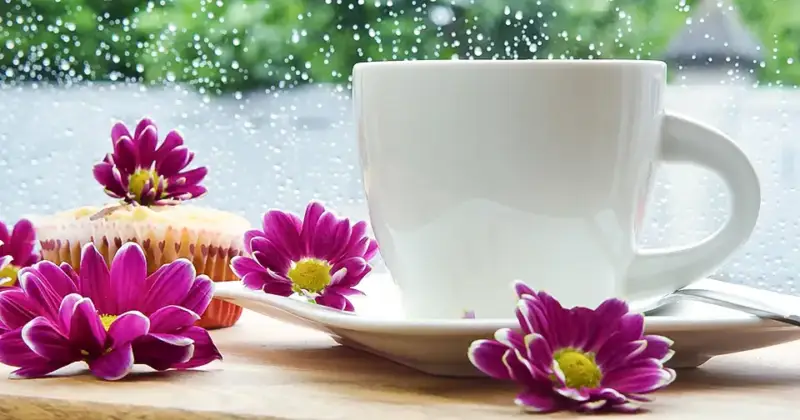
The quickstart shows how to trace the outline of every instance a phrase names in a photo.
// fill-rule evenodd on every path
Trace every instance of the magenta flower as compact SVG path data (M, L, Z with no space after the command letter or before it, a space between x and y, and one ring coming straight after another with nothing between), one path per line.
M62 367L78 361L86 362L94 375L105 380L115 380L126 376L134 364L145 364L156 370L183 369L201 366L221 358L207 331L193 325L212 300L213 282L205 276L195 276L195 270L189 260L181 259L163 266L147 277L145 257L139 245L130 242L121 247L112 261L110 270L94 245L89 243L82 250L79 276L68 264L57 266L47 260L20 271L20 287L0 292L0 362L18 368L11 375L26 378L44 376Z
M202 196L207 192L206 188L199 185L208 172L206 166L182 172L193 161L194 155L183 143L183 139L177 131L169 131L162 144L158 147L158 134L156 125L146 117L139 122L132 137L124 123L116 123L111 130L113 153L109 154L99 163L95 165L93 171L95 179L103 186L107 195L121 199L127 203L136 203L147 206L154 205L168 205Z
M41 258L38 252L35 252L36 238L34 229L32 223L26 219L20 219L13 227L10 233L6 224L0 221L0 260L5 260L6 264L0 264L0 287L12 286L16 285L19 270L38 262Z
M494 340L478 340L472 343L468 351L469 358L476 367L491 377L519 382L523 389L516 399L516 404L529 411L548 412L560 410L633 412L639 410L640 403L650 401L646 395L673 383L676 373L662 365L674 355L670 348L672 341L662 336L643 335L644 319L641 314L629 313L627 304L617 299L608 299L594 310L582 307L565 309L554 298L543 292L535 292L522 283L517 281L515 288L520 297L516 311L522 333L509 329L497 330Z
M347 296L364 294L355 288L371 270L369 262L378 252L377 242L367 236L367 223L362 221L351 225L348 219L339 218L318 202L312 202L307 206L303 220L293 214L272 210L266 213L263 220L263 230L251 230L244 235L245 249L251 256L234 257L231 264L232 269L248 288L282 296L290 296L296 293L312 302L329 307L351 312L355 309Z
M11 280L10 275L12 270L6 270L10 265L12 258L11 256L2 256L0 259L0 285L5 285L6 283L10 283ZM0 240L0 246L3 244Z

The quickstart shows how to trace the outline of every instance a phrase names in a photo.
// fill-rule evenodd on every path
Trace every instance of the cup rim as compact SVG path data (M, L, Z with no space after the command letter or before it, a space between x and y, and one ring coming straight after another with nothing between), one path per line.
M427 60L367 61L356 63L353 69L386 68L439 68L454 67L463 68L467 67L474 68L526 67L534 68L563 69L583 69L592 67L649 68L666 68L666 62L661 60L645 59L602 59L559 59L487 60L435 59Z

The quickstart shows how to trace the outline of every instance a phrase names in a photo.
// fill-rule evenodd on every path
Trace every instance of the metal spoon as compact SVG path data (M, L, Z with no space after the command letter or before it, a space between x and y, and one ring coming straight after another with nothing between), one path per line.
M676 291L661 300L661 304L672 303L686 299L698 301L747 313L763 318L777 321L796 326L800 326L800 317L762 300L749 298L748 294L754 295L767 293L772 294L774 293L739 285L732 285L728 283L711 279L705 279L695 285L691 285ZM788 296L779 296L784 299ZM794 306L800 309L800 305Z

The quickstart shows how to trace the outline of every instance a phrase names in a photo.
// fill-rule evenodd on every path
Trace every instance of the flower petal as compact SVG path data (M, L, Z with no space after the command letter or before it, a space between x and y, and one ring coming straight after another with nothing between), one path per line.
M125 124L121 122L116 122L113 126L111 130L111 134L112 146L120 138L124 136L130 138L131 136Z
M164 270L161 271L150 287L141 306L142 310L145 314L150 314L165 306L178 304L186 299L187 295L193 284L196 277L196 272L194 267L187 259L181 258L165 266Z
M34 265L33 268L39 273L41 278L46 281L56 294L61 297L77 292L77 286L72 277L60 267L49 261L45 260Z
M648 368L636 368L634 369L621 369L607 373L603 378L603 385L614 389L622 393L646 394L662 388L673 382L676 376L672 369L664 368L660 369Z
M528 359L535 365L550 366L553 361L553 353L551 348L545 339L539 334L532 333L524 336L524 347L526 350Z
M343 258L347 257L345 253L348 249L349 241L352 229L351 224L349 219L345 218L343 219L337 219L337 221L332 232L331 243L326 254L325 259L329 261L338 261Z
M161 371L169 369L180 363L190 360L194 353L194 344L182 345L175 345L148 335L136 340L133 344L134 359L136 364L145 364L156 370Z
M304 248L301 243L300 236L302 223L298 217L292 214L277 210L270 210L264 216L264 231L267 238L278 248L284 251L286 256L292 260L296 261L306 255ZM251 241L251 246L256 247Z
M33 351L28 346L22 336L22 329L17 329L0 335L0 363L10 366L17 367L31 367L44 364L50 361L37 354Z
M178 364L173 367L179 369L189 369L205 365L215 360L222 360L222 356L212 340L208 332L203 328L192 326L180 333L184 336L190 338L194 341L194 352L190 360Z
M606 370L614 370L618 367L624 367L626 363L640 356L645 351L648 344L646 340L639 340L627 342L623 341L619 341L614 338L606 342L607 343L597 352L596 359L597 363Z
M23 290L14 288L16 289L10 289L0 292L0 329L15 329L20 328L37 316L38 308L25 294Z
M279 249L274 243L267 239L261 238L255 238L250 242L253 249L252 256L255 261L263 267L271 270L277 273L286 274L290 268L291 262L288 256L288 251Z
M584 350L596 353L606 342L612 334L616 332L621 319L628 311L628 307L626 303L618 299L608 299L596 308L592 316L593 318L589 331L589 337L585 344Z
M179 329L185 328L193 325L201 317L196 313L182 307L171 305L162 308L153 313L150 317L150 333L171 333Z
M588 412L592 412L597 411L606 406L607 402L606 400L595 400L593 401L589 401L585 402L580 405L580 411Z
M536 297L532 299L526 295L519 301L525 301L530 300L536 304L547 323L548 328L543 331L534 330L534 332L540 333L548 342L552 348L562 348L569 347L572 336L568 328L563 327L569 324L570 311L562 307L559 301L547 293L539 291Z
M155 167L156 172L168 178L175 176L187 166L191 162L189 160L191 153L186 145L181 145L167 152L158 159Z
M289 296L294 293L292 289L292 282L286 279L282 279L268 273L253 272L246 275L242 279L244 286L252 290L259 290L271 294L283 296Z
M515 313L523 333L526 334L535 333L540 334L547 340L550 335L550 323L542 309L538 304L538 300L529 295L525 295L524 297L519 299L517 303L517 307Z
M520 333L509 328L501 328L496 331L494 335L494 339L501 343L510 348L517 349L525 349L524 338Z
M184 336L182 331L180 334L158 333L152 333L147 336L153 338L175 346L187 346L193 344L193 340L185 335Z
M316 201L311 201L307 206L304 214L300 238L303 245L303 250L305 254L310 254L312 250L311 245L314 239L316 228L320 218L325 211L324 205Z
M266 293L285 297L290 296L294 293L292 289L291 283L285 282L271 281L273 282L266 283L261 290Z
M562 407L557 396L554 393L526 391L517 395L514 401L515 404L520 407L529 412L544 413L548 413L560 410Z
M87 352L93 356L102 354L105 349L105 344L107 335L96 309L91 299L87 298L83 298L75 304L70 326L69 339L73 346Z
M635 413L640 412L642 408L640 403L634 402L629 400L628 402L611 406L609 410L624 413Z
M179 173L175 175L175 182L179 185L185 185L190 186L199 184L205 177L209 170L205 167L199 167L194 169Z
M343 257L351 257L356 256L364 258L364 253L367 251L368 243L363 240L367 232L367 225L366 221L359 221L351 226L349 239L343 252Z
M370 269L366 261L360 257L352 257L341 261L334 265L331 270L332 276L331 284L336 286L351 287L358 285L363 278L370 270ZM344 273L340 274L343 269Z
M60 362L54 362L43 360L41 362L17 369L8 374L10 379L26 379L41 378L67 365Z
M32 269L23 269L20 273L18 279L20 286L30 301L34 303L39 310L38 312L54 320L58 318L58 310L63 296L59 296L46 281L41 278L39 272Z
M528 360L526 360L520 351L516 349L511 349L510 351L505 353L502 359L503 363L508 370L511 378L512 379L520 383L531 383L535 382L535 372L533 367Z
M11 263L11 262L13 258L9 255L4 255L0 256L0 270L1 270ZM2 243L0 243L0 246L2 246Z
M185 298L179 305L196 314L203 314L211 302L215 288L214 282L205 275L201 275L196 277Z
M587 401L590 397L589 393L581 389L578 389L566 387L555 387L554 391L560 395L569 399L580 402Z
M316 297L315 302L320 305L339 310L347 312L354 312L354 307L350 301L345 297L329 290L325 290L320 296Z
M508 347L494 340L489 340L484 339L473 341L469 348L467 353L470 361L473 365L484 373L494 378L504 380L511 379L509 371L502 361L505 354L511 350Z
M133 139L139 138L142 134L145 129L151 126L155 127L155 123L149 118L145 117L140 120L135 128L134 135Z
M369 238L367 240L367 249L364 253L363 258L368 261L372 260L379 252L379 247L378 243L375 239Z
M78 289L81 295L90 299L97 305L97 309L104 313L109 314L115 313L110 306L115 306L111 286L109 269L104 259L91 241L82 247L79 275Z
M59 268L71 279L77 290L77 286L79 281L79 277L77 273L75 271L70 264L66 263L60 263Z
M622 317L618 326L618 330L614 337L615 340L621 340L626 342L638 340L642 339L644 331L644 316L638 313L629 313Z
M259 237L261 238L265 238L264 233L257 229L253 229L245 232L243 239L244 244L244 248L247 254L252 254L251 241L254 239Z
M105 354L88 362L91 372L97 377L102 379L111 381L120 379L126 376L132 369L134 360L132 346L129 344L116 348Z
M333 258L333 250L337 247L335 233L341 221L333 213L326 211L319 219L310 244L310 255L320 259L329 260Z
M135 136L138 143L138 162L141 167L149 169L155 160L155 153L158 140L157 128L153 125L147 125L140 133Z
M198 185L186 185L182 186L173 184L168 186L165 192L166 196L173 199L178 200L189 200L194 198L198 198L204 196L208 191L206 187Z
M362 291L354 288L335 286L329 286L325 289L329 292L344 296L365 296L365 293Z
M69 340L45 317L40 316L27 323L21 330L21 336L26 345L35 353L45 359L51 361L56 361L69 362L79 360L78 354L70 344Z
M604 388L594 393L594 398L601 398L608 401L613 404L620 404L625 403L628 399L625 395L612 388Z
M230 265L233 272L237 277L241 278L248 274L252 272L264 272L267 270L257 262L253 258L244 256L237 256L232 259Z
M189 149L185 146L178 146L166 154L163 159L158 161L155 169L157 173L165 177L170 177L178 173L186 167L188 163L189 153Z
M26 219L21 219L15 224L8 243L5 249L7 254L13 256L15 264L20 264L28 259L35 247L36 239L34 228L31 222Z
M129 311L138 307L139 303L146 291L145 286L145 280L147 276L147 264L144 253L139 245L133 242L129 242L122 245L112 260L110 272L110 282L113 293L112 298L115 302L109 305L113 307L110 313L117 314ZM150 132L149 128L145 133Z
M163 142L156 150L156 160L162 159L166 156L168 152L184 144L183 138L177 130L172 130L167 133Z
M123 186L127 188L127 184L121 182L124 178L127 180L128 176L134 172L136 165L136 153L134 144L130 137L122 136L117 141L114 146L114 151L113 156L116 168L119 172L124 172L124 176L120 178L120 182Z
M4 249L3 248L3 243L5 243L9 242L10 236L10 234L7 225L1 221L0 222L0 250Z
M513 281L513 288L518 297L525 295L535 296L536 292L520 280Z
M73 293L65 296L60 305L59 310L58 327L65 335L69 336L71 328L72 319L77 308L77 304L83 299L78 293Z
M150 328L150 320L139 311L130 311L120 315L113 321L109 327L107 334L110 339L110 348L114 349L127 345L136 339L148 333Z
M654 358L660 360L663 364L671 358L674 353L670 348L674 342L670 339L666 337L655 335L647 335L643 337L647 342L647 346L645 350L640 356L644 358Z
M121 184L114 175L113 170L114 166L109 163L102 162L93 166L93 175L96 181L113 194L120 197L125 195L125 191Z

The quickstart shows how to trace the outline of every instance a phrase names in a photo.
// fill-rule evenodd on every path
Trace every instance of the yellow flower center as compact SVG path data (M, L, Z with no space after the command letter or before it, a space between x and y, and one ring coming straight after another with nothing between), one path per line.
M289 271L287 275L293 283L293 290L298 293L304 290L311 293L318 293L331 283L331 277L330 273L331 265L325 261L316 259L309 258L303 259L296 263Z
M117 315L113 315L101 314L100 317L101 322L105 330L108 331L112 323L116 320L118 316Z
M572 349L563 349L555 353L554 358L558 364L566 379L566 385L570 388L576 389L585 388L595 388L599 386L602 378L602 373L595 361L595 355L592 353L586 353Z
M16 284L19 272L22 268L12 264L7 264L4 268L0 269L0 285L5 286L12 286Z
M129 192L133 194L137 200L141 199L144 192L145 185L149 182L151 186L156 186L159 181L159 176L154 169L138 169L129 177L128 188ZM166 180L161 180L163 188L166 188Z

